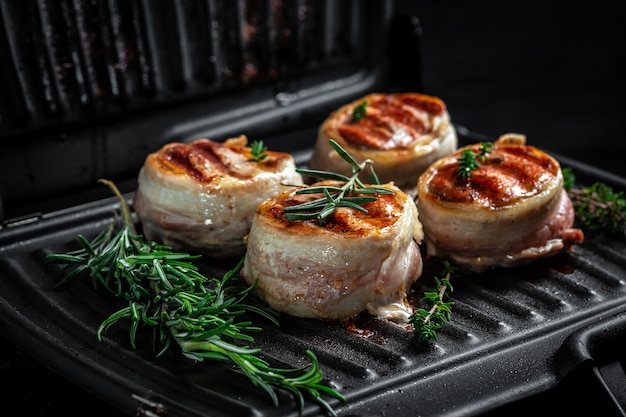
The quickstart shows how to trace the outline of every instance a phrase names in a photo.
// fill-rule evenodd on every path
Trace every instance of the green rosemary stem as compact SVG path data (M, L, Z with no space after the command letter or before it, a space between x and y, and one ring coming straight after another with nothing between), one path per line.
M135 236L137 235L134 224L132 220L131 211L126 201L117 187L112 181L105 179L100 179L99 182L107 185L116 196L121 206L120 210L123 222L126 227L130 230L130 234Z

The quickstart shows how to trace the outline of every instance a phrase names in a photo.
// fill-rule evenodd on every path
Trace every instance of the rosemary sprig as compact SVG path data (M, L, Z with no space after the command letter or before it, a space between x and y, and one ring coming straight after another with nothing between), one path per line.
M340 393L322 383L323 375L316 357L311 351L305 351L311 361L309 365L291 369L275 368L260 357L260 349L245 345L254 341L251 334L262 330L241 317L249 312L265 318L278 326L278 313L258 300L253 291L254 285L246 286L236 284L232 279L243 265L243 259L220 279L204 277L192 262L199 256L171 251L169 247L147 242L135 232L128 206L114 184L102 179L120 199L123 222L118 231L115 221L91 242L79 235L82 248L65 254L52 254L47 257L48 262L61 264L67 273L61 283L65 282L83 272L88 271L96 288L101 285L116 296L128 300L128 305L106 318L99 327L97 334L100 341L106 329L122 320L130 320L130 345L136 349L137 332L141 328L152 329L153 349L160 357L175 343L180 347L183 355L195 360L214 360L237 366L255 386L259 386L268 393L275 406L279 406L276 389L283 389L293 393L301 412L304 406L304 393L311 398L331 415L337 415L321 394L326 394L345 401Z
M267 152L268 148L264 145L263 141L253 141L251 144L251 151L252 157L249 161L261 162L266 159L267 155L268 156Z
M452 306L455 302L445 302L444 298L448 296L454 290L450 281L456 270L447 260L442 260L444 277L440 278L436 276L434 278L436 284L436 288L424 293L422 301L431 304L431 308L428 311L424 309L416 309L409 318L409 323L414 324L414 331L419 334L419 342L432 342L437 340L437 333L450 319Z
M302 175L327 179L343 182L342 186L312 186L299 189L295 194L316 194L321 193L325 196L315 200L284 208L285 217L289 220L307 220L316 219L321 225L337 208L346 207L367 213L366 209L361 205L378 200L376 196L363 196L353 197L348 194L363 194L367 195L388 194L393 194L393 191L385 188L366 185L359 179L359 175L365 170L369 173L372 184L380 184L372 165L373 161L368 159L359 164L353 157L334 140L329 139L330 144L342 158L352 166L352 177L336 173L309 169L296 169Z
M486 161L486 155L491 152L493 144L490 142L479 142L480 147L477 154L473 149L465 149L457 159L459 165L457 173L460 178L469 179L470 173L474 170L478 169L481 165L480 163Z
M367 113L367 101L363 101L358 105L354 108L353 112L352 117L353 122L357 122L364 118Z
M604 232L611 235L617 235L626 231L626 198L623 192L616 192L609 186L601 182L596 182L589 186L576 188L575 186L576 178L571 168L563 168L564 186L569 195L573 205L576 217L576 221L587 231L591 233L597 233Z

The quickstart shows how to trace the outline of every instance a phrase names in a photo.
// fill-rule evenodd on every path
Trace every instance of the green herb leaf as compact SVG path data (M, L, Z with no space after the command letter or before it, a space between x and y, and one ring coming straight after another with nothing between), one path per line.
M459 164L458 169L458 174L461 178L465 179L469 179L471 171L477 169L481 166L478 162L475 154L471 149L467 149L462 152L461 156L457 159Z
M443 300L448 297L453 290L450 281L457 269L451 265L449 261L445 260L441 260L443 268L444 278L434 277L436 288L425 292L421 301L432 306L428 311L424 309L416 309L410 317L408 321L414 325L414 331L419 334L419 342L432 342L437 340L438 331L450 320L452 308L455 302L447 302Z
M562 168L563 184L564 189L568 192L569 192L574 188L576 181L576 177L571 168Z
M610 235L618 235L626 232L626 198L623 192L618 192L614 190L609 186L601 182L596 182L591 185L577 188L575 186L576 179L572 170L565 167L562 171L564 179L564 187L572 201L576 217L576 221L586 232L593 233L606 233Z
M363 101L358 105L354 108L352 116L352 118L354 122L360 121L366 114L367 105L367 101Z
M268 148L264 145L263 141L253 141L251 144L251 150L252 156L251 161L260 162L266 159L267 155L268 156L267 152Z
M305 176L317 177L318 178L334 180L339 181L348 181L350 178L342 174L332 172L302 168L298 168L296 171Z

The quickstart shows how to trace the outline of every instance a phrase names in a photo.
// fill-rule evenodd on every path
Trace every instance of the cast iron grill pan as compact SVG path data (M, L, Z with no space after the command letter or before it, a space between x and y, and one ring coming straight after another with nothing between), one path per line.
M429 345L419 344L416 336L392 323L366 315L359 316L352 330L335 323L281 316L279 329L257 318L251 318L264 329L255 336L255 345L261 347L266 359L275 365L293 367L309 363L304 350L311 349L317 356L328 382L347 398L347 403L329 400L340 416L397 415L469 416L481 414L513 401L551 390L573 374L593 374L617 411L624 406L623 394L614 394L626 385L618 373L623 354L611 346L625 338L626 290L626 238L588 235L584 243L565 254L514 269L489 271L479 276L456 278L451 299L454 303L452 321L443 328L436 343ZM165 407L168 416L294 416L299 415L291 395L280 392L280 405L276 409L263 391L254 387L241 373L222 364L192 362L173 349L164 358L156 359L150 349L150 341L140 339L137 351L129 348L128 329L121 323L108 330L102 342L96 339L97 326L124 303L93 289L90 279L84 276L62 290L55 287L62 276L59 267L45 263L45 255L76 249L78 233L91 238L113 221L118 204L114 197L41 216L35 220L5 225L0 231L0 330L25 351L65 377L130 415L155 410L157 405ZM602 181L620 190L626 189L626 182L601 170L557 156L563 166L571 166L581 182ZM427 260L423 276L413 287L412 299L434 286L432 275L438 273ZM237 262L212 263L204 260L198 263L205 275L220 277ZM463 142L485 139L458 128ZM313 402L307 404L303 415L319 415L320 409ZM306 163L310 149L294 153L299 164ZM130 203L133 193L124 195Z

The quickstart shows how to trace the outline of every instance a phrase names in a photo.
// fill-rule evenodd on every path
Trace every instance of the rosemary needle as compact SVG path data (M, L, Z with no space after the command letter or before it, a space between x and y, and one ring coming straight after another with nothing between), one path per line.
M136 348L137 334L141 327L151 329L155 353L161 357L174 343L179 346L184 356L198 361L209 360L224 362L237 366L253 384L266 391L276 407L278 403L276 388L292 392L301 412L304 406L304 393L334 417L336 413L321 394L325 394L346 401L340 393L322 383L323 375L316 357L312 351L305 351L311 361L307 366L290 369L276 368L260 357L261 349L248 346L254 340L251 334L262 330L243 318L247 312L265 318L278 326L278 313L258 300L253 291L254 285L247 286L238 284L233 279L243 265L243 259L220 279L205 277L192 262L200 256L170 251L169 247L146 242L135 231L128 206L114 184L109 181L101 180L114 191L121 203L122 225L118 228L115 221L91 241L79 235L81 249L62 254L51 254L46 258L50 262L62 265L66 275L60 284L88 271L95 288L102 287L119 297L128 300L128 305L112 314L101 323L97 333L99 341L108 328L122 320L130 320L129 338L132 349Z

